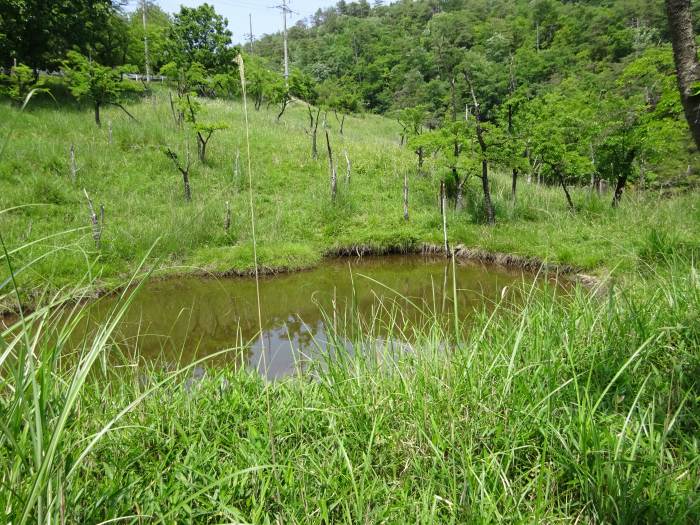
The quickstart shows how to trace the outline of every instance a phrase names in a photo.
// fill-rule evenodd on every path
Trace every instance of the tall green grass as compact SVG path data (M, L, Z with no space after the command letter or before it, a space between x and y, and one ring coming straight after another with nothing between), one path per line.
M7 423L0 442L0 502L8 522L61 520L91 524L120 518L132 523L404 523L526 522L633 523L696 523L700 517L700 390L700 277L694 267L643 275L646 285L627 289L588 290L577 286L565 300L548 290L522 289L524 301L519 307L505 300L493 311L478 312L468 319L469 329L429 318L408 335L396 305L383 305L395 313L388 336L378 341L365 335L371 331L354 312L326 312L337 323L325 355L309 374L271 383L246 370L211 369L195 388L161 370L129 367L116 374L84 374L100 354L109 350L110 321L93 340L85 341L75 368L59 366L61 347L46 344L71 328L52 325L49 309L24 321L7 341L14 352L29 344L24 375L13 373L15 360L4 359L0 400ZM79 317L87 306L78 306L74 314ZM269 437L275 436L274 459Z

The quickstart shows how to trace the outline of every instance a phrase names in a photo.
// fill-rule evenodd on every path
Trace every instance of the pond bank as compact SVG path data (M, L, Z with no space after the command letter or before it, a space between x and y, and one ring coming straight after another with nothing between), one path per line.
M344 246L330 249L315 257L289 257L278 265L258 262L258 275L262 277L311 270L319 266L327 258L356 258L395 255L416 255L445 256L444 246L428 243L418 243L410 245L376 246L365 244ZM565 277L588 288L594 288L603 286L607 278L584 273L580 268L566 264L553 263L534 257L490 251L458 244L451 250L457 260L476 262L535 273L541 272ZM220 278L225 277L255 277L255 267L250 263L231 268L222 268L226 261L220 258L215 262L208 264L200 257L197 265L168 267L160 269L151 269L152 273L148 278L155 281L192 277ZM124 290L126 285L122 282L111 280L76 290L65 302L92 300ZM0 303L0 315L4 318L19 314L13 294L8 294L10 301ZM26 314L34 311L37 294L29 294L22 306ZM236 246L226 249L217 248L216 253L222 253L248 250L246 246ZM131 287L136 285L142 280L138 278L130 282Z

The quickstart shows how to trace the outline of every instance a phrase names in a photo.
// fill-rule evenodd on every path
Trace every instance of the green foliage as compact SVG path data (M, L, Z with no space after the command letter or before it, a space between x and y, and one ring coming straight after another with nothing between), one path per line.
M125 66L114 68L102 65L74 51L67 53L67 59L63 64L63 69L72 95L80 101L90 101L95 107L97 125L100 125L99 114L99 108L106 104L119 104L127 93L140 91L140 87L132 82L122 78L123 73L131 71L131 67Z
M0 41L0 65L10 65L14 59L35 68L53 68L59 65L68 51L75 50L90 56L101 63L112 66L121 64L128 45L128 31L124 20L120 15L118 2L110 0L55 0L48 2L41 0L8 0L3 2L0 17L0 34L6 35Z
M31 91L47 91L41 87L45 84L42 79L37 77L31 68L23 64L19 64L11 69L9 75L5 76L0 75L0 95L5 95L12 99L17 104L22 104Z
M508 130L510 140L499 147L503 167L527 168L523 151L538 152L537 165L546 157L551 164L560 165L568 181L578 185L591 176L609 177L606 173L596 173L595 151L601 139L618 132L619 110L610 119L609 110L615 100L636 114L635 135L640 144L633 166L660 184L678 181L683 164L695 166L687 148L688 132L680 125L682 114L668 37L666 16L661 3L652 4L631 0L612 2L565 2L554 0L440 1L419 0L372 7L367 12L349 7L352 2L318 11L309 27L295 27L294 64L318 80L319 103L332 108L351 105L394 116L401 110L425 105L429 114L426 121L432 128L457 119L472 99L462 74L469 72L484 120ZM255 47L265 58L277 60L282 46L279 34L264 37ZM521 117L511 132L506 115L509 104ZM545 179L552 181L552 168L544 167ZM557 112L545 109L550 102L557 104Z
M594 110L590 103L590 93L586 93L571 83L565 87L534 99L528 104L520 116L518 127L527 129L532 145L532 155L540 160L545 166L544 174L554 180L561 175L574 182L584 182L593 169L590 153L592 141L596 134Z
M170 16L159 6L153 1L149 0L145 2L146 16L146 27L144 31L143 22L143 5L138 1L138 7L126 16L126 21L128 28L128 47L125 62L139 67L137 68L145 74L145 46L144 37L147 37L150 74L156 72L165 64L168 32L172 22Z
M361 102L354 87L348 79L333 80L329 79L317 86L318 100L318 104L330 110L345 113L355 113L361 111Z
M228 21L217 13L213 6L206 3L194 8L181 6L179 13L174 15L172 24L168 30L165 53L169 61L175 62L180 70L189 70L193 64L198 63L209 73L221 73L232 69L236 51L231 45L231 33L227 28Z

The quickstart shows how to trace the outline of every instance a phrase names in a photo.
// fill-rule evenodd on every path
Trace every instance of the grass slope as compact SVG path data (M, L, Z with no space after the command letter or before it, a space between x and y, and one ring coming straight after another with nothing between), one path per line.
M197 157L193 131L179 132L173 121L166 91L156 90L155 97L128 105L140 122L133 122L117 108L105 109L102 122L112 121L113 143L108 142L108 126L95 127L90 108L38 99L22 114L8 105L0 106L2 133L12 133L0 164L0 209L20 207L0 215L3 235L9 247L36 241L33 249L22 251L25 262L54 249L56 253L35 263L22 279L30 286L65 286L81 276L84 261L97 255L92 238L84 187L97 206L105 205L105 226L100 254L92 270L103 285L110 286L127 277L155 242L154 254L169 271L184 272L199 268L217 272L246 272L253 269L242 106L237 101L205 100L202 120L225 121L231 128L216 133L209 144L207 164L195 163L191 173L193 203L184 202L181 177L162 150L167 145L184 158L187 137L193 157ZM294 269L316 264L324 254L342 247L364 245L379 249L408 248L422 242L441 242L441 222L435 202L439 177L447 174L434 158L427 162L431 177L415 176L415 156L397 143L398 129L392 121L376 116L348 117L342 137L334 115L327 116L339 179L339 201L331 203L327 154L322 129L318 134L319 159L311 160L306 107L295 105L276 123L276 108L251 113L252 168L261 264L268 269ZM697 193L670 200L655 194L627 194L620 210L609 209L609 195L602 200L583 189L573 191L580 210L575 216L568 212L560 189L521 182L517 206L510 203L508 178L495 174L493 184L499 224L494 228L481 225L479 182L473 178L467 194L468 210L449 216L450 241L493 251L510 252L577 266L588 271L619 266L632 270L650 249L691 251L700 246L700 207ZM403 221L402 194L403 174L410 173L410 222ZM78 168L77 182L71 181L69 151L74 143ZM233 221L229 233L224 232L225 203L229 201ZM345 185L345 149L352 162L351 182ZM236 152L240 152L240 175L233 176Z

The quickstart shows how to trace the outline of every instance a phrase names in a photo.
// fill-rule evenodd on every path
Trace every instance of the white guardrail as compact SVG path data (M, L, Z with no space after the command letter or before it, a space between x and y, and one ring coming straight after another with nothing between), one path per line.
M163 82L167 80L167 77L160 75L151 75L148 77L143 74L126 73L122 75L127 79L138 81L142 81ZM64 73L61 71L57 71L39 70L39 74L44 76L63 77ZM12 69L1 68L0 66L0 74L10 75Z

